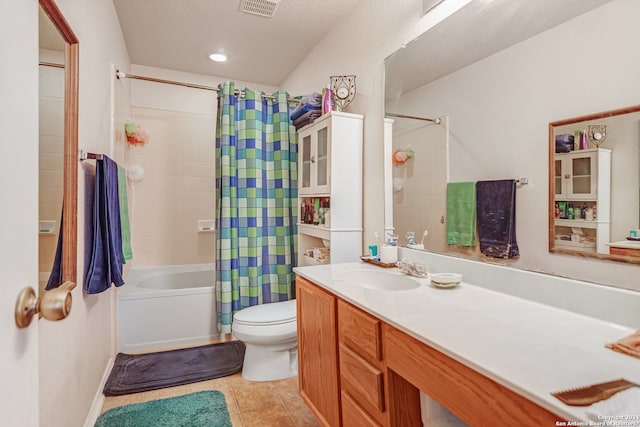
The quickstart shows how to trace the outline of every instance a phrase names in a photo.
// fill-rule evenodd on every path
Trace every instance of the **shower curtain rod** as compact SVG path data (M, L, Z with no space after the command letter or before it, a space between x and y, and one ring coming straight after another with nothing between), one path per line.
M219 92L220 89L216 87L180 82L170 80L154 78L130 74L123 72L119 70L116 70L116 77L119 79L129 78L139 80L168 84L186 87L199 89ZM266 99L274 100L276 99L273 95L262 94L262 97ZM244 96L244 92L235 89L235 95L243 97ZM298 102L300 98L288 98L288 102Z
M387 113L389 112L385 113L385 117L391 117L404 118L418 120L431 122L436 124L440 124L441 122L441 118L437 118L433 119L420 117L395 113Z
M59 68L65 68L65 66L66 65L62 64L47 62L39 62L40 67L41 66L45 66Z

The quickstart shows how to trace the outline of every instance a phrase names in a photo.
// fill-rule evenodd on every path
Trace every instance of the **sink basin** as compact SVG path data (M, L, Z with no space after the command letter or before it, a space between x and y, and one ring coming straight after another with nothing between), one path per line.
M360 286L369 289L391 291L397 291L414 289L420 287L421 283L417 280L397 272L362 270L356 270L343 273L339 276L338 280L347 282L350 284Z

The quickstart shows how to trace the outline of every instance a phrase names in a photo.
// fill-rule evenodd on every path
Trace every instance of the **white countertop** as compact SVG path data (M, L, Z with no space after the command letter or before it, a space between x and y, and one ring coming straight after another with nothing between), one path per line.
M487 289L464 282L452 289L439 289L431 286L428 279L418 279L423 285L416 289L393 291L367 289L340 279L340 275L348 271L365 270L399 272L395 269L385 269L364 263L348 263L294 268L295 272L413 337L477 371L569 421L587 421L586 408L566 405L551 395L551 392L623 378L640 384L640 360L605 348L603 344L615 341L634 332L634 329Z

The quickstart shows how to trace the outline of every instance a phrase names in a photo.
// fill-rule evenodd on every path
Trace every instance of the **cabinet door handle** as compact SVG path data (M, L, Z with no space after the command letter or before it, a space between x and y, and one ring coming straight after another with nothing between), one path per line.
M316 161L315 156L311 156L311 163L315 163Z
M571 178L570 177L570 174L565 174L564 178L567 179Z

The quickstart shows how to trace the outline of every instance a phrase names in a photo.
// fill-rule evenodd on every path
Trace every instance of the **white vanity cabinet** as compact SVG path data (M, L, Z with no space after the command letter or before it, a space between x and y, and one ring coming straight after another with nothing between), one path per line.
M608 244L610 239L611 161L611 149L588 149L555 154L555 193L556 213L554 222L555 226L555 248L609 254ZM586 218L582 217L583 208L592 209L594 218ZM587 236L587 240L579 240L575 231L579 229ZM571 216L568 212L570 208L574 212ZM574 235L573 239L567 238Z
M330 262L339 262L357 261L362 251L362 182L363 116L344 112L329 112L298 131L298 162L299 166L298 183L298 210L298 265L308 265L320 263L317 259L309 256L307 252L313 248L330 247ZM321 210L321 214L314 219L312 215L305 215L305 206L308 210L313 205L313 212Z

